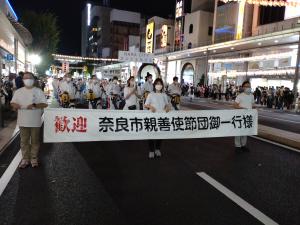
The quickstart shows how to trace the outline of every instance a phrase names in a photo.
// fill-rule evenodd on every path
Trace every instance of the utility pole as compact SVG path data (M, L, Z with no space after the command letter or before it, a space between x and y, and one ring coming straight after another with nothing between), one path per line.
M300 32L299 32L298 49L296 64L295 73L294 85L293 89L294 99L295 110L297 113L299 106L299 102L298 102L299 100L297 96L298 92L299 73L300 73L299 67L300 63Z

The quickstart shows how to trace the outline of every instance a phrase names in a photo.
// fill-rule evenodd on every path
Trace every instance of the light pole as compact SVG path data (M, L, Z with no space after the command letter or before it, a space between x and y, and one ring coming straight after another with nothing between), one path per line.
M300 31L299 34L298 47L297 56L295 72L294 86L293 88L294 100L295 110L297 113L299 106L297 94L298 92L299 72L300 73L299 69L300 59Z

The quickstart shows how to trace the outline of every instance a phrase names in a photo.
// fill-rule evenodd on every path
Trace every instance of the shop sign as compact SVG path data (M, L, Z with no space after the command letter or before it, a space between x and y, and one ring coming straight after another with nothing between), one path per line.
M167 25L163 25L161 31L161 48L163 48L167 47L168 43L168 27Z
M154 22L152 22L148 24L146 30L146 53L153 53L154 37Z
M179 0L178 2L177 0L176 7L176 19L182 17L183 15L183 3L184 5L183 0Z
M150 54L142 52L137 52L123 51L119 51L118 57L118 61L125 62L134 62L149 63L153 63L154 59L154 54Z

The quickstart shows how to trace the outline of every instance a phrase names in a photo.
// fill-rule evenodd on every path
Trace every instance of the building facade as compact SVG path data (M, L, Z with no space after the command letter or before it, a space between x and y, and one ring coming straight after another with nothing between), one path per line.
M0 0L0 19L1 23L0 30L0 70L1 76L6 76L12 73L14 74L20 71L30 70L29 63L27 59L28 54L26 46L32 42L32 37L29 31L18 22L18 18L8 0Z
M94 5L88 2L82 13L82 56L105 58L118 58L118 50L128 50L130 45L135 45L139 47L140 41L139 37L140 33L141 15L138 13L110 8L108 3L105 1L100 5Z

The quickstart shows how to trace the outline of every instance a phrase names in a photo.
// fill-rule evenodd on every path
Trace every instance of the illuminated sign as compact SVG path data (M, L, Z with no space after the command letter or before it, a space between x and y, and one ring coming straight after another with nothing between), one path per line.
M177 1L176 6L176 18L182 17L183 15L183 0L179 0L181 1Z
M154 22L152 22L148 24L146 30L146 53L153 53L154 36Z
M18 21L18 18L16 14L9 1L7 0L6 1L6 2L10 10L13 14L14 15L16 20Z
M238 40L242 39L243 35L243 31L244 19L245 7L246 1L243 1L239 3L238 19L236 35L236 40Z
M290 2L298 2L298 6L287 6L285 10L285 20L293 18L300 17L300 0L296 0L290 1L292 0L287 0L288 4Z
M90 26L91 18L91 5L89 2L87 5L87 26Z
M161 48L163 48L167 47L168 43L168 27L167 25L163 25L161 31Z

